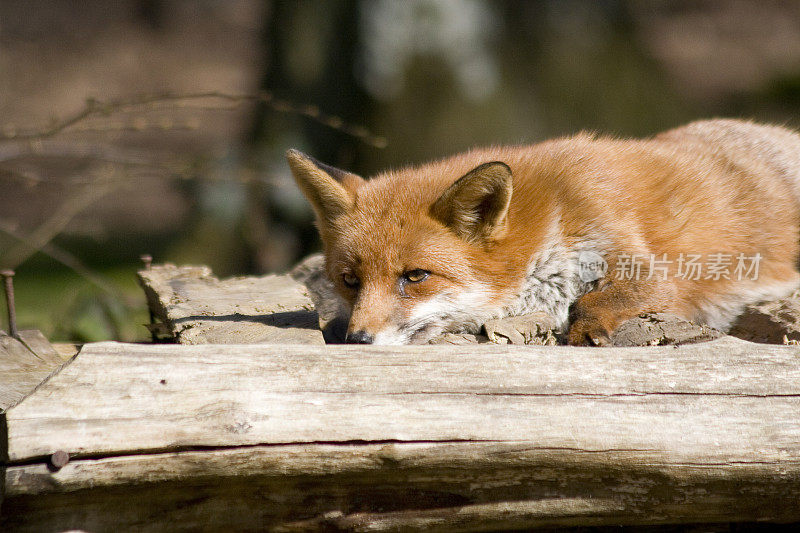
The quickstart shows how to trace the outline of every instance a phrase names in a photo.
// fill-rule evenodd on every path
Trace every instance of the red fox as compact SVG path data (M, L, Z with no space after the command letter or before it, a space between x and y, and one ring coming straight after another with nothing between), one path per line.
M286 154L296 182L313 207L324 247L327 273L351 311L347 342L393 344L423 343L446 331L477 331L486 320L543 311L553 317L571 345L605 345L621 322L645 312L667 312L724 330L749 303L786 296L800 285L797 267L800 238L800 136L785 128L735 120L698 121L644 140L622 140L583 133L532 145L476 149L424 165L388 171L368 179L323 164L293 149Z

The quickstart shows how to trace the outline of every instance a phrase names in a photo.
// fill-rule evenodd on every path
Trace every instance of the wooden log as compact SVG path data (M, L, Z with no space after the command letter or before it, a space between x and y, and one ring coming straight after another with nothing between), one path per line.
M260 277L246 277L218 280L208 267L176 266L167 264L154 266L138 273L153 315L164 323L178 342L184 344L248 344L252 343L295 344L324 344L324 339L319 327L318 317L305 286L286 275L271 275Z
M779 300L763 302L758 304L748 306L743 314L735 321L730 330L731 335L753 342L764 343L775 343L779 344L791 341L796 342L800 341L800 291L796 291L793 295Z
M611 340L613 345L622 347L639 346L677 345L704 342L722 337L723 333L708 326L693 323L682 319L676 316L662 313L654 313L642 315L626 321L613 333Z
M800 522L800 357L800 347L760 345L724 338L706 343L676 347L610 348L479 346L366 347L362 346L143 346L106 343L86 346L71 364L6 413L7 457L0 531L137 529L142 531L237 530L459 531L554 526L752 521ZM51 455L67 451L71 460L59 470L52 466Z
M61 368L70 358L59 353L54 349L38 330L20 330L18 339L10 337L4 332L0 330L0 415L10 407L16 404L33 391L42 383ZM0 459L2 459L3 442L0 441Z
M539 312L525 315L489 320L482 326L488 341L499 344L538 345L556 345L557 341L553 333L556 326L556 320L546 313Z

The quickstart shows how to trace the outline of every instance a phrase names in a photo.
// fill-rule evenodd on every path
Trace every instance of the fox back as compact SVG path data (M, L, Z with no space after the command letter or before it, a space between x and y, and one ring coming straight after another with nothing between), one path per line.
M605 344L620 322L644 312L667 312L724 329L749 303L790 293L800 282L797 266L800 217L800 136L783 128L732 120L714 120L693 123L649 139L625 140L581 134L534 145L477 149L428 164L382 173L368 180L328 166L293 150L287 154L295 179L314 208L325 251L327 273L351 311L348 341L388 344L421 343L445 331L476 331L487 319L543 311L553 316L572 344Z

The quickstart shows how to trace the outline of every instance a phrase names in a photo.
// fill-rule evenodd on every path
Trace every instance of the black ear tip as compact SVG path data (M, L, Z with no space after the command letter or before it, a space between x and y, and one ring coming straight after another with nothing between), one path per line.
M512 173L512 170L510 166L506 163L502 161L493 161L486 164L488 166L499 166L501 167L510 174Z
M467 175L498 175L506 174L511 177L513 171L509 165L502 161L490 161L481 164L469 172Z
M286 158L289 159L293 159L306 158L305 154L304 154L298 150L293 148L289 148L285 153Z

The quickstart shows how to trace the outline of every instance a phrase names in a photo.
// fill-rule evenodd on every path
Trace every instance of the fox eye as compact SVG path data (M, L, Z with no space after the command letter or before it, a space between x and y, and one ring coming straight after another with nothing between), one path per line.
M346 286L350 288L355 288L359 286L360 282L359 278L355 275L351 273L347 272L342 274L343 281Z
M418 283L424 280L429 276L430 272L422 269L416 269L405 272L402 277L406 282L413 283Z

